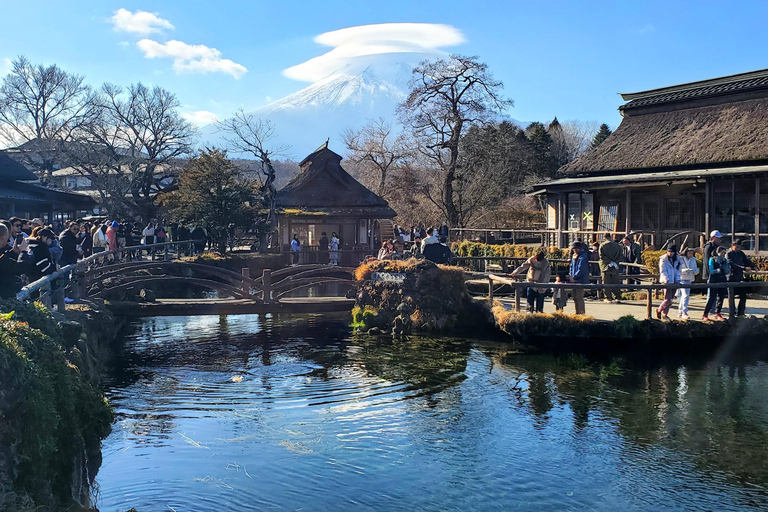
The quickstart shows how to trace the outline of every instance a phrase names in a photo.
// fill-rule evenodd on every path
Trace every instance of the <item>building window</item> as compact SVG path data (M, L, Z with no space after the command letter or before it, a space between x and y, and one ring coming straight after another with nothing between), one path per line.
M77 179L73 177L70 177L66 178L66 187L72 189L76 189L77 187Z
M577 231L581 230L590 231L594 229L594 196L590 193L573 193L568 195L567 229L571 231Z
M659 229L659 202L657 198L653 197L647 197L639 196L637 197L632 197L631 208L631 229L634 231L652 231Z
M688 197L670 198L666 200L665 209L666 207L666 229L673 230L678 230L695 229L696 225L696 202L695 197Z

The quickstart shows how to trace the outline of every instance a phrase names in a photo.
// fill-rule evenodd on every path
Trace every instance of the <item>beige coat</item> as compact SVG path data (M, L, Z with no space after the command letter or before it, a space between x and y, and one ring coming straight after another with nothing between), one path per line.
M526 276L526 281L530 283L549 283L551 276L551 267L550 263L546 257L540 261L536 260L536 256L532 256L512 273L512 275L518 275L523 272L527 271ZM533 287L538 292L545 292L550 288L544 287Z

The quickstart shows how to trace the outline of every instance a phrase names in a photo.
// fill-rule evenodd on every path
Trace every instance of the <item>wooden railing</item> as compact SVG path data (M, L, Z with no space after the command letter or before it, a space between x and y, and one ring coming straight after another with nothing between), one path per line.
M168 260L197 254L194 245L194 241L184 241L147 245L140 245L120 248L113 251L103 251L94 254L73 264L68 265L51 274L29 284L21 289L16 296L17 300L26 301L35 297L50 309L55 304L57 311L64 311L65 303L66 289L69 289L70 298L78 299L83 295L85 284L85 276L87 272L95 268L118 264L128 261L154 261L158 259Z
M746 288L755 289L768 289L768 282L753 281L749 282L741 282L678 284L605 284L553 283L529 283L491 274L488 278L489 289L488 298L492 304L494 297L494 283L504 284L512 287L514 291L514 311L520 311L522 289L531 287L572 290L576 289L589 290L602 290L609 289L619 291L625 290L630 291L646 291L646 318L653 318L653 292L660 292L666 289L676 290L684 288L696 291L724 289L728 289L728 299L729 317L733 318L736 314L734 289Z

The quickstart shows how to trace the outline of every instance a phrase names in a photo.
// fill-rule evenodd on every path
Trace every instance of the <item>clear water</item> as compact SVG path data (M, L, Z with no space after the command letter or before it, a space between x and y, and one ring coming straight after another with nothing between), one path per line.
M509 345L449 338L400 341L351 334L343 319L232 316L142 319L126 337L125 354L110 383L110 398L118 413L112 434L104 441L102 466L97 476L98 506L102 512L151 511L292 510L462 511L511 510L766 510L768 504L768 365L758 360L634 366L622 361L591 362L576 356L558 358L516 354Z

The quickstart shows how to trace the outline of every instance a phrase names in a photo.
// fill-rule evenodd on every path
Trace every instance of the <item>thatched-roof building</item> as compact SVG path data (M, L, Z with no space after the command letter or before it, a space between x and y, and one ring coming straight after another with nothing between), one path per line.
M619 107L623 119L618 128L598 147L560 169L560 178L536 186L536 192L547 194L547 221L553 243L561 246L576 238L591 239L599 232L612 231L617 233L642 232L646 241L659 246L672 237L697 245L707 232L716 229L725 234L726 241L736 237L745 239L745 250L768 252L768 125L768 69L753 72L623 95L627 103Z
M378 222L394 218L396 214L385 200L358 182L343 169L340 164L342 157L329 149L327 141L301 162L299 174L278 191L276 202L281 243L287 248L294 234L298 234L304 249L316 248L323 231L330 237L333 231L339 235L342 250L370 251L374 246Z
M49 223L58 215L64 215L70 218L74 218L90 210L96 204L90 197L83 195L45 187L38 182L37 176L4 152L0 151L0 214L0 218L9 218L15 216L31 219L37 217L43 218Z

